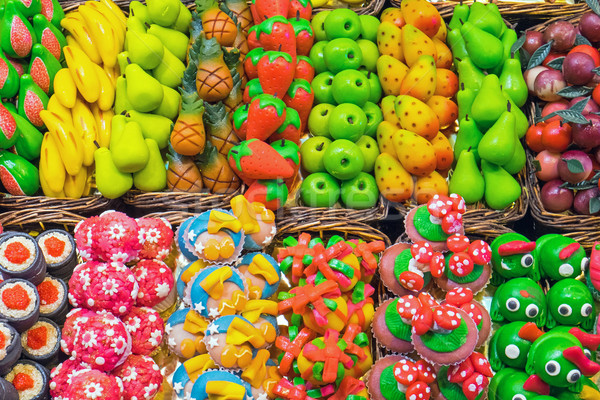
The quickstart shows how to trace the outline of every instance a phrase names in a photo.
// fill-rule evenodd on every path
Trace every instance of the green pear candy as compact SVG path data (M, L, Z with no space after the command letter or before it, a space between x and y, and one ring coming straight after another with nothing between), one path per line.
M483 176L482 176L473 152L468 150L462 150L458 161L450 179L449 186L449 193L456 193L463 197L467 204L472 204L478 202L483 198L485 190L485 182Z
M154 114L158 114L171 120L175 120L178 116L181 103L181 95L178 91L168 87L162 84L163 88L163 100L160 105L157 109L153 111Z
M121 135L114 140L111 136L110 149L114 164L118 170L124 173L131 173L139 171L147 164L149 156L148 148L146 144L139 124L133 120L126 123Z
M158 81L136 64L129 64L126 69L127 91L127 98L134 110L141 112L150 112L158 108L163 100L164 92L162 86Z
M181 85L186 66L183 62L171 53L169 49L165 47L163 58L160 64L152 71L152 75L162 84L174 89Z
M522 170L526 163L526 154L524 148L522 144L519 140L516 140L515 149L512 157L510 161L503 165L502 166L508 173L513 174L517 174Z
M176 30L185 34L189 34L190 24L192 20L192 13L184 4L180 2L180 11L176 21L170 28Z
M155 68L161 63L164 53L164 47L162 42L156 36L145 33L138 32L134 30L129 30L126 35L126 50L128 53L131 63L138 64L142 69L149 70Z
M188 49L189 39L187 35L179 31L172 29L159 26L161 25L153 24L147 29L147 33L154 36L160 40L161 42L171 53L182 61L185 61Z
M120 114L134 109L129 101L127 95L127 82L125 76L119 76L117 79L115 89L115 101L114 108L115 114Z
M149 158L147 163L143 169L133 174L133 181L135 187L143 191L156 192L162 191L166 187L167 181L167 174L165 164L162 158L159 147L153 139L144 139L149 152Z
M132 109L128 114L130 120L137 122L140 126L143 135L145 139L154 139L161 150L168 146L170 135L174 125L173 121L161 115L145 113L140 113Z
M461 4L455 6L453 10L452 18L448 24L448 28L451 30L456 29L460 29L463 23L468 20L470 12L469 6L461 3Z
M461 60L465 58L469 57L463 37L459 28L450 30L447 34L447 42L450 47L452 51L454 63L455 65Z
M460 87L464 87L466 89L470 89L475 92L479 91L482 85L483 80L485 76L483 72L476 66L473 63L469 57L461 59L456 65L459 78Z
M465 22L461 28L461 32L464 40L467 51L473 63L481 69L489 69L493 68L502 62L504 48L500 39L489 33L477 27L473 24L469 22Z
M502 91L498 77L490 73L483 78L481 87L471 107L471 116L476 122L482 131L489 129L507 109L507 102Z
M515 118L515 131L519 139L523 138L526 134L526 133L529 128L529 122L527 117L519 107L517 107L510 97L503 91L504 96L507 101L511 104L510 108L510 112Z
M147 0L146 5L149 18L155 23L165 27L168 27L172 25L176 22L180 12L180 0Z
M104 197L111 199L119 198L129 190L130 190L133 184L133 176L129 173L124 173L118 170L113 161L111 151L105 147L100 147L94 152L95 168L95 179L97 188Z
M471 112L471 108L474 100L477 93L469 88L465 88L463 83L460 88L462 89L457 92L456 97L458 108L458 121L462 120L465 116Z
M475 1L471 6L469 16L467 21L482 30L498 38L501 36L502 28L504 25L502 18L497 14L488 9L486 5Z
M483 136L477 125L473 119L466 115L465 118L459 121L459 128L454 146L454 152L455 160L459 160L460 156L463 151L471 149L470 151L473 155L478 165L480 163L480 159L477 148Z
M485 133L478 146L479 155L482 159L494 164L503 165L509 162L513 157L517 140L517 136L515 132L515 118L509 111L505 111L492 127Z
M521 62L512 58L505 61L499 79L502 89L511 99L515 103L517 107L522 107L526 102L528 95L528 89L521 70Z
M518 199L521 195L521 187L518 181L501 167L495 164L486 161L482 159L481 166L485 182L485 201L490 208L498 210L506 208Z

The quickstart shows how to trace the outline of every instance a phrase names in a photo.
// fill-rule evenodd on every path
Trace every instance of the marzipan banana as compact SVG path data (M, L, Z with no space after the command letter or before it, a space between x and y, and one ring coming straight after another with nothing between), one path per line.
M111 67L115 65L117 54L121 51L119 39L114 27L110 23L100 12L93 8L84 4L79 6L79 11L86 23L94 42L95 43L104 65Z
M61 22L61 26L70 33L90 59L95 63L98 64L102 63L102 59L96 45L93 40L92 36L83 18L78 12L71 12Z
M120 20L118 16L114 13L112 9L108 7L106 3L97 1L87 1L86 5L95 9L101 13L111 24L116 30L120 39L121 47L123 43L126 31L126 24Z
M114 103L115 97L115 88L111 80L102 67L95 65L96 69L96 72L100 82L100 93L99 97L97 101L98 106L103 110L108 110L112 108Z
M55 140L66 172L70 175L77 175L83 166L83 142L81 138L75 131L74 127L58 115L46 110L41 110L40 116Z
M100 0L100 2L106 5L121 22L124 25L126 25L127 19L125 15L118 5L117 5L111 0Z
M113 67L114 68L109 68L105 66L103 66L104 71L107 75L109 78L114 88L116 88L116 84L117 78L121 75L120 72L120 68L118 64Z
M64 119L72 123L71 109L64 106L59 100L56 93L50 97L49 101L46 109L59 115Z
M68 68L79 92L89 104L97 101L100 95L101 89L100 81L98 77L94 63L88 58L86 54L78 49L67 46L63 48L63 50Z
M40 170L39 177L40 181L40 185L45 196L53 198L64 198L66 197L63 190L61 188L61 191L57 192L52 191L52 190L49 186L48 179L46 178L44 173ZM63 185L64 187L64 182Z
M52 135L48 132L46 132L42 141L39 165L39 173L42 186L45 195L49 197L55 197L54 194L62 192L63 190L66 172L57 146ZM42 179L42 177L49 177L49 179Z
M100 147L104 147L108 148L110 143L112 120L114 113L112 109L104 111L100 109L96 103L90 104L90 107L95 119L98 132L97 137L97 141Z
M94 152L97 148L94 142L97 140L98 135L98 131L95 118L88 105L79 96L74 107L71 111L72 113L73 125L77 133L81 137L83 144L83 165L87 167L94 163ZM68 196L67 190L65 188L65 192Z
M72 198L76 199L81 198L85 190L87 178L87 168L82 168L76 176L67 175L65 178L64 189L64 193L68 198Z
M73 79L69 68L63 68L59 70L55 76L54 83L54 95L51 97L55 97L59 101L61 105L67 108L72 108L75 104L77 96L77 87Z

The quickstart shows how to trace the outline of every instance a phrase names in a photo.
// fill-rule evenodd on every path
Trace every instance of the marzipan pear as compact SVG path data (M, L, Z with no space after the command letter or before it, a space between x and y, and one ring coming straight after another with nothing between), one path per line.
M129 64L126 69L127 89L127 97L134 110L141 112L150 112L158 108L163 100L164 92L161 84L157 80L147 73L137 64Z
M168 146L171 131L174 125L173 121L163 116L154 114L144 113L140 113L134 110L133 110L128 113L130 120L137 122L140 125L144 138L149 139L154 139L161 150Z
M467 204L472 204L481 200L484 196L485 184L483 176L481 174L474 155L472 151L467 150L463 150L460 154L457 164L450 179L449 186L449 193L455 193L461 195Z
M133 174L133 178L134 186L139 189L144 191L155 192L161 191L166 187L167 179L167 173L164 161L163 162L160 150L156 142L152 139L144 139L149 152L149 158L147 163L143 169Z
M511 204L519 198L521 194L521 187L518 181L501 167L495 164L486 161L482 159L481 166L485 182L485 201L489 207L497 210L505 208Z
M509 111L505 111L500 117L494 125L485 133L478 146L479 155L481 159L499 165L503 165L509 162L513 157L517 140L517 136L515 132L515 118Z
M131 121L126 124L120 137L115 140L111 140L111 150L113 162L118 170L125 173L131 173L139 171L147 164L149 157L149 152L139 124L135 121Z
M114 199L122 196L133 186L133 179L131 174L122 172L118 170L113 161L111 152L108 148L102 147L96 150L94 154L96 173L95 179L97 188L103 196L110 199Z

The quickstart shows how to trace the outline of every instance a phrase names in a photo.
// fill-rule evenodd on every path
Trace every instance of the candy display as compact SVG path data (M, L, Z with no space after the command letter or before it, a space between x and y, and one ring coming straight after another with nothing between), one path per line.
M0 264L0 272L4 280L15 278L25 279L36 285L42 282L46 273L47 267L44 255L34 238L24 233L12 232L6 232L0 240L0 252L2 255L2 261Z
M66 231L55 229L50 230L46 230L35 238L41 250L47 265L47 272L62 279L68 279L73 269L77 263L76 245L73 237Z
M66 283L63 280L47 275L42 282L36 287L40 298L40 316L48 318L58 323L64 322L68 309L68 291Z
M44 365L48 365L56 360L60 350L61 332L57 324L50 320L41 317L33 326L21 334L21 341L23 352L23 356Z

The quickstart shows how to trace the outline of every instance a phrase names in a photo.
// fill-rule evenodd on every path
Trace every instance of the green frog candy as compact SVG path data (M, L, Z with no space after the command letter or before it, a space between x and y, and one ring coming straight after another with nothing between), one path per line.
M587 267L589 262L583 247L573 239L557 234L547 234L539 238L536 242L536 248L533 256L540 266L542 276L556 281L567 278L575 278L581 274Z
M489 348L489 359L492 369L497 372L501 371L508 367L524 370L530 348L532 343L528 340L520 336L520 331L527 322L517 321L508 324L504 325L497 330L490 341Z
M558 325L579 326L588 331L593 328L595 317L595 307L592 295L584 283L577 280L568 278L556 282L547 293L547 304L548 314L546 323L546 327L550 329Z
M524 389L523 385L530 376L523 371L511 368L503 368L497 372L491 380L488 391L488 400L530 400L538 396L538 394Z
M508 279L520 277L528 277L538 282L540 278L539 268L533 255L537 243L531 241L524 236L517 233L510 232L499 236L491 243L492 255L492 264L494 273L492 279L492 284L498 286Z
M551 331L544 334L540 332L531 346L526 366L526 371L530 376L524 384L524 389L541 394L548 395L553 390L567 390L573 393L580 393L584 386L582 377L594 375L600 371L600 365L586 357L581 343L573 334L560 331Z
M541 327L545 325L546 321L546 300L543 292L538 283L531 279L522 277L512 279L501 285L497 290L492 300L490 313L492 321L497 322L502 322L506 320L510 322L518 321L531 322L535 322L537 326Z
M556 391L554 394L557 400L596 400L600 398L600 392L596 384L589 378L584 376L582 377L583 385L583 390L579 393L574 393L567 390Z

